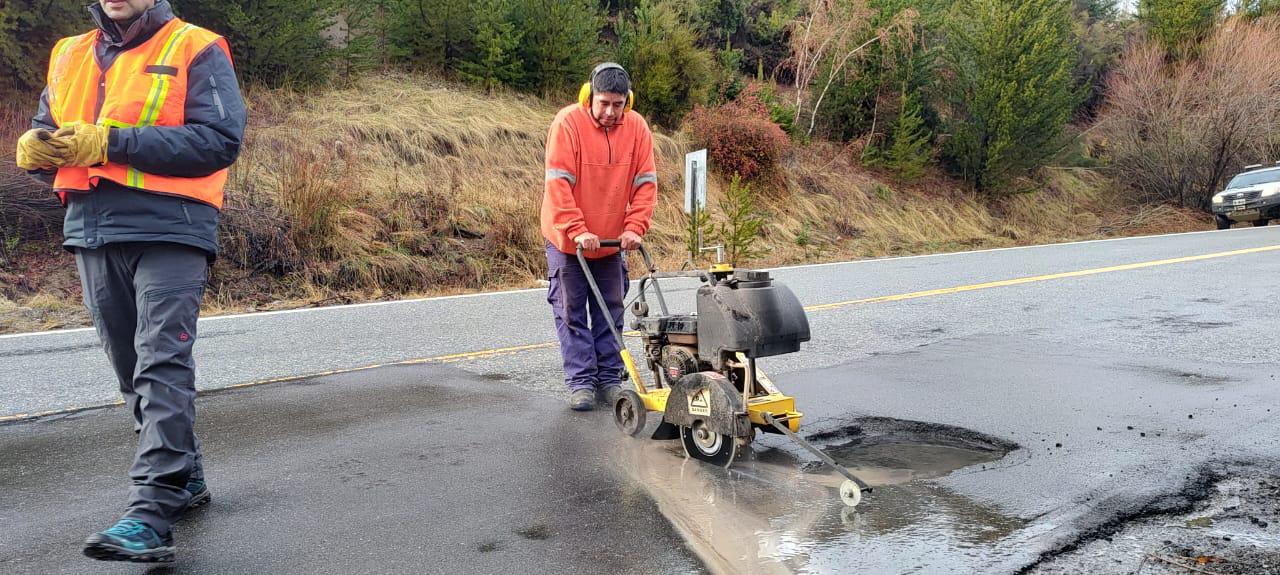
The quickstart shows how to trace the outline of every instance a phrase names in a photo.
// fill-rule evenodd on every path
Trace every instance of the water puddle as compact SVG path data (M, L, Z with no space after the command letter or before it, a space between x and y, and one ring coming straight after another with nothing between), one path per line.
M929 481L957 469L1000 460L1013 446L921 423L874 419L819 439L817 445L875 488L855 510L844 506L837 495L842 476L804 456L784 439L772 436L755 441L750 452L726 471L684 457L678 442L625 441L619 451L622 471L646 491L712 572L754 574L863 572L912 573L977 571L990 562L993 544L1026 524Z

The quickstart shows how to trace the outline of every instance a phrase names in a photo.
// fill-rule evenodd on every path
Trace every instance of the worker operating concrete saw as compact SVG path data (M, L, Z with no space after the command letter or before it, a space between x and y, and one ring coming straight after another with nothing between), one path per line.
M618 239L623 250L639 248L650 225L656 201L657 181L651 132L644 118L633 109L635 97L627 71L614 62L598 65L580 90L579 101L560 110L549 129L546 145L546 173L541 213L541 230L545 239L549 286L547 300L551 304L562 356L571 410L592 411L599 400L612 406L619 390L624 366L619 354L620 346L610 331L622 328L627 277L624 259L616 247L601 247L601 239ZM584 269L595 276L604 303L592 299ZM580 246L586 256L581 262L575 255Z

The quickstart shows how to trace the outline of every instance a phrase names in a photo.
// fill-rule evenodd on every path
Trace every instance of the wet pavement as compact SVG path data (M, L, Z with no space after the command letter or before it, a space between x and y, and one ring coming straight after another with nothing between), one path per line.
M621 440L610 422L570 412L561 403L441 366L400 367L202 396L198 401L198 431L204 443L212 503L195 511L177 526L178 561L169 568L95 562L80 555L80 543L92 531L107 528L122 512L133 439L124 409L95 410L46 421L0 427L0 573L45 573L627 573L632 574L701 572L701 566L641 488L616 476L604 455Z
M746 573L1132 573L1134 549L1156 553L1163 543L1151 539L1170 519L1210 504L1217 487L1236 478L1280 476L1280 305L1280 250L906 299L836 305L809 312L815 340L797 354L763 360L761 365L806 414L802 431L877 487L855 511L842 506L835 492L841 479L780 436L761 436L744 459L727 471L684 460L677 444L621 439L604 414L574 415L563 408L557 349L545 345L549 323L541 293L502 294L481 311L482 298L403 304L407 309L454 303L437 312L392 313L393 305L214 321L199 353L206 386L226 385L234 374L286 375L294 358L258 336L265 323L304 346L329 345L316 368L422 357L427 362L204 395L198 405L216 501L178 531L184 557L175 572L433 572L532 572ZM115 517L133 440L121 410L110 409L0 426L0 520L32 529L0 534L0 572L79 572L98 567L75 554L75 543ZM1050 273L1280 244L1280 227L1228 232L779 270L807 306ZM105 389L99 350L77 351L74 334L0 340L0 373L24 373L39 385L0 391L10 410L56 407ZM1235 538L1275 547L1277 522L1240 524ZM521 328L487 331L497 306ZM1254 497L1241 497L1241 516L1263 517ZM55 394L40 392L69 370L77 375ZM689 286L671 286L669 298L689 298ZM419 323L428 319L456 327L435 331ZM1080 561L1079 550L1102 554L1100 561ZM366 333L331 341L366 322ZM1133 545L1103 547L1109 537Z

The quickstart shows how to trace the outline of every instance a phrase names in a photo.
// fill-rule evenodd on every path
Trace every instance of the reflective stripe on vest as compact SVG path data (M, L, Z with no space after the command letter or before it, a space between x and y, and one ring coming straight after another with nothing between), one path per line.
M66 61L71 48L76 42L83 42L87 41L91 42L88 35L66 38L58 42L55 46L53 55L50 61L50 72L47 81L51 84L56 70L60 68L65 69L68 65ZM48 104L51 110L57 109L58 105L57 99L58 95L56 91L52 89L48 91Z
M94 44L102 39L100 31L65 39L55 47L48 78L50 111L59 126L74 122L94 123L115 128L133 128L151 126L182 126L185 122L185 102L189 81L187 73L194 58L211 45L216 44L231 58L226 42L216 34L174 18L144 43L119 54L108 70L101 72L94 56ZM65 200L65 191L88 192L102 178L143 191L186 197L221 208L227 173L225 169L208 176L188 178L145 173L128 165L108 163L90 168L60 168L53 186Z

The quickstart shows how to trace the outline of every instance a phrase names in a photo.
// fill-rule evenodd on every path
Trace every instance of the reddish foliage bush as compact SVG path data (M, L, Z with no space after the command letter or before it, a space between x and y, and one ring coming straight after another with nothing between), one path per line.
M697 142L708 150L709 161L715 169L726 175L737 173L744 180L756 180L776 176L779 164L789 151L791 142L785 132L771 120L768 108L759 96L760 86L753 83L733 101L712 107L698 106L686 117L686 125Z

